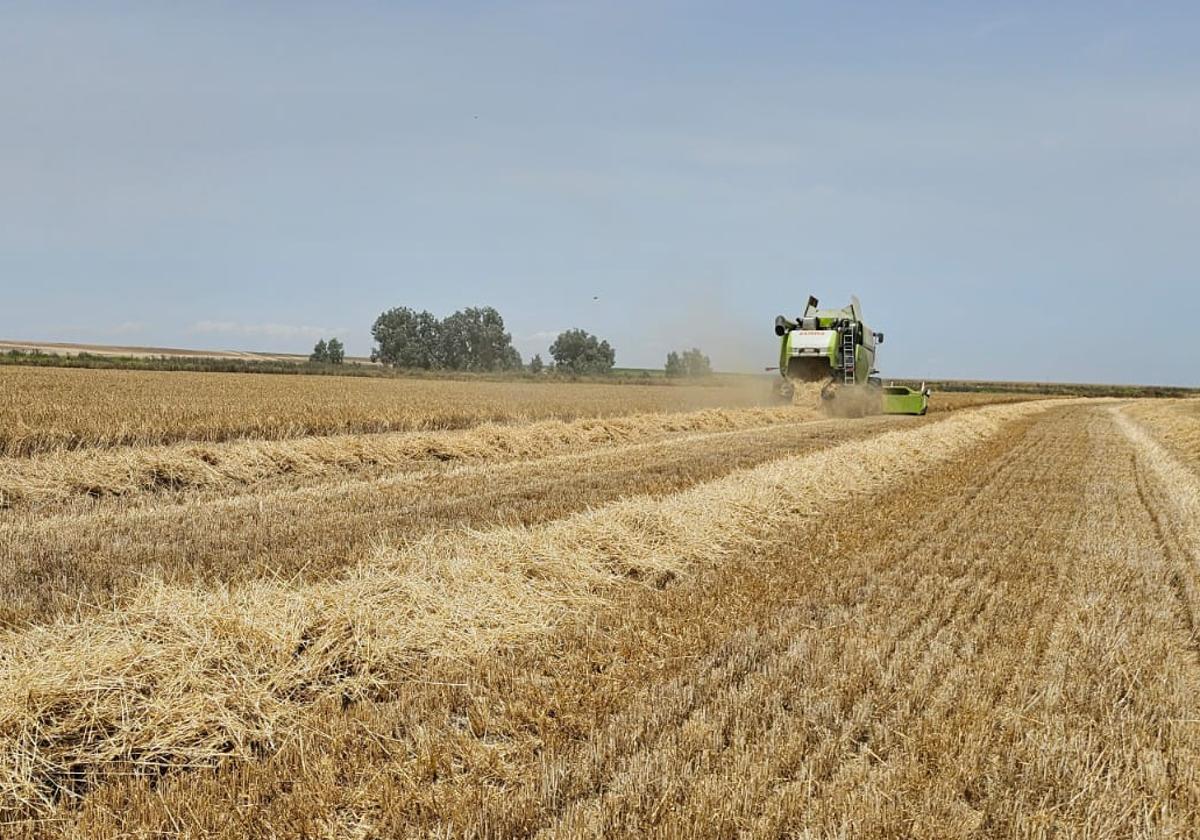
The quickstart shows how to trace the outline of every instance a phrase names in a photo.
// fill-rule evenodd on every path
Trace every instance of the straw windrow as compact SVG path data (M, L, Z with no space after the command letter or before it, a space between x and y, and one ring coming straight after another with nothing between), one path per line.
M428 657L469 657L537 635L571 615L599 604L622 581L661 586L696 563L715 562L723 553L752 543L760 534L846 502L849 496L872 494L970 449L1012 420L1045 411L1047 403L981 409L910 431L894 432L733 474L663 499L634 498L539 527L499 529L431 537L399 550L383 547L344 578L307 587L260 581L234 589L204 590L146 582L121 609L14 634L5 639L0 661L0 798L9 813L34 814L113 772L157 772L268 753L294 733L307 706L325 698L349 700L371 696L417 672Z
M0 459L0 507L59 501L80 496L118 496L159 491L228 488L249 485L282 475L313 479L346 474L369 467L398 467L438 461L498 460L555 454L582 446L593 447L690 432L730 431L801 422L819 417L815 410L783 407L770 409L712 409L680 414L656 413L570 421L550 420L521 424L486 424L463 431L419 432L305 437L282 441L243 441L209 444L194 443L100 451L70 451L37 457Z

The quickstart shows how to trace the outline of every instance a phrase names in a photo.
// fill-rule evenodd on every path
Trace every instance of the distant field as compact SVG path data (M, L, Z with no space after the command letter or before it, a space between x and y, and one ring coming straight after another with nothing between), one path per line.
M237 373L274 373L427 379L510 380L517 379L536 380L550 377L535 377L523 371L483 372L400 370L374 363L367 357L347 357L344 365L311 364L305 355L228 350L211 351L175 348L47 342L0 341L0 366L72 367L94 369L156 370ZM942 393L966 393L1137 398L1142 397L1185 397L1200 394L1200 389L1182 386L1049 382L911 379L898 378L887 380L915 386L922 382ZM628 382L679 385L680 381L667 379L662 368L617 367L604 376L568 376L564 378L601 382ZM777 377L754 373L725 373L707 379L709 384L732 384L742 387L748 381L773 381Z
M21 456L66 449L161 444L187 440L209 442L237 439L283 439L307 435L465 428L483 423L689 410L711 407L743 407L770 404L769 384L752 378L738 384L662 386L656 385L394 378L300 377L281 375L72 369L11 366L0 368L0 455Z
M959 380L926 380L925 384L937 391L946 392L960 392L1035 394L1058 396L1107 397L1130 398L1159 397L1184 397L1200 395L1200 388L1180 386L1049 382ZM917 386L922 380L898 379L897 383Z
M0 340L0 352L14 350L49 354L70 355L87 354L100 356L141 358L158 357L228 359L270 361L302 362L307 360L307 356L302 354L276 353L230 350L205 350L161 347L106 345L62 342L29 342ZM346 357L350 361L361 363L371 363L366 357Z
M310 377L264 374L141 371L0 366L0 455L23 456L73 449L158 445L186 441L277 440L315 435L461 429L483 424L695 410L775 406L769 377L719 376L710 383L649 384L477 379ZM932 412L996 402L1028 399L1028 394L937 393L931 403Z

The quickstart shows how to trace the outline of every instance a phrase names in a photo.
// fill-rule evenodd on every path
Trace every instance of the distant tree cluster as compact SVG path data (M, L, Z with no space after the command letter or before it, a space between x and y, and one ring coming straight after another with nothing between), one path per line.
M419 311L406 307L397 307L382 313L371 328L376 345L371 354L372 360L397 368L488 372L525 370L534 375L551 372L575 375L610 374L615 362L615 351L609 343L581 329L571 329L560 333L549 348L549 364L537 353L525 367L499 312L491 307L465 308L441 320L428 311Z
M344 346L340 340L335 337L327 341L322 339L317 342L309 358L310 362L330 364L343 364L345 359Z
M371 360L400 368L488 371L514 370L522 367L521 357L512 344L511 334L505 331L502 316L493 307L469 308L458 311L441 320L427 311L416 311L407 307L397 307L380 314L371 329L377 346L372 350Z
M615 362L615 351L608 343L581 329L572 329L560 333L549 349L555 365L555 370L575 374L606 374L611 372Z
M704 377L712 374L710 359L697 348L693 348L682 353L672 352L668 354L665 367L665 373L668 378L695 377Z

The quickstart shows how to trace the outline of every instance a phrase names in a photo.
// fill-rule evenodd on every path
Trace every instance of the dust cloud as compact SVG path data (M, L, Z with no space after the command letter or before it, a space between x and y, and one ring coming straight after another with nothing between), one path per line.
M792 397L792 404L798 407L808 408L829 417L853 418L882 414L882 391L868 386L856 385L849 386L837 384L832 377L813 382L795 382Z

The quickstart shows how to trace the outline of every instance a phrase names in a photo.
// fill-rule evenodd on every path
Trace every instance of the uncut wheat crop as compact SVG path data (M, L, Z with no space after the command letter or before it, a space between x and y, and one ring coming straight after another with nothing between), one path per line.
M212 442L239 438L282 439L306 435L464 428L486 422L594 416L760 404L770 395L767 385L752 382L743 387L704 386L684 387L574 383L567 390L540 382L445 381L410 379L36 368L0 367L0 455L19 456L64 449L156 444L187 440Z

